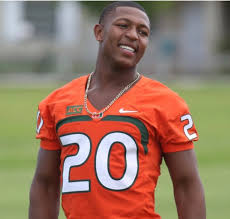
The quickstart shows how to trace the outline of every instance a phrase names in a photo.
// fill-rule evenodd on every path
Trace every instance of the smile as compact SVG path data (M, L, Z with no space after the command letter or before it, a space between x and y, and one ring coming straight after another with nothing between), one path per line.
M129 46L123 45L118 46L123 49L134 53L135 51L135 49Z

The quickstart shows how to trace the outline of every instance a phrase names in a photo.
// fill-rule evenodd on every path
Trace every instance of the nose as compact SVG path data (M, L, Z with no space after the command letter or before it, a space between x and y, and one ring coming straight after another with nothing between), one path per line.
M132 41L138 40L138 33L136 28L132 27L133 28L128 29L126 33L126 38L127 36L130 40L134 40Z

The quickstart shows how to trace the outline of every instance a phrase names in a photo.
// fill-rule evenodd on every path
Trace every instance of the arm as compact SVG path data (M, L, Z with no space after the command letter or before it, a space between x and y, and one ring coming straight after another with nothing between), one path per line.
M29 219L58 219L59 209L60 185L60 173L59 169L60 159L60 151L50 151L40 148L38 156L37 167L35 173L34 179L33 179L30 191Z
M196 157L194 151L195 150L188 150L184 151L170 153L165 153L164 158L167 166L173 183L174 193L177 209L179 219L206 219L206 210L205 205L204 192L202 184L199 175L197 167Z

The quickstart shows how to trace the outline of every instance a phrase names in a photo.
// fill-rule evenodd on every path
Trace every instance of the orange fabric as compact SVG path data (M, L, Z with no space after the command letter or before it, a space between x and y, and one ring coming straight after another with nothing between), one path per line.
M74 144L62 147L60 139L66 135L80 133L90 140L90 151L88 157L82 165L76 166L72 165L69 171L69 181L73 182L77 180L90 182L90 191L84 192L76 192L66 193L62 195L62 206L68 219L89 219L93 218L108 219L140 218L145 219L161 219L154 209L155 207L154 192L160 172L160 167L162 159L162 153L181 151L193 148L193 142L185 135L184 128L188 121L181 121L181 116L189 114L188 108L184 101L174 92L165 86L158 82L147 78L143 76L131 89L120 97L104 114L102 119L93 119L89 121L76 121L81 116L89 116L83 106L84 95L87 75L71 82L63 87L55 91L39 104L39 109L40 113L37 126L39 126L42 118L43 123L36 137L41 139L41 147L48 150L61 150L61 163L60 168L62 173L65 159L72 156L77 156L79 151L83 146ZM101 162L100 159L96 161L99 146L104 138L112 133L124 134L131 137L137 145L138 168L135 180L129 188L119 191L109 189L100 182L96 170L96 162ZM109 152L108 158L108 169L114 181L121 179L130 164L126 162L126 149L122 142L113 142ZM195 133L197 137L191 140L198 140L198 136L194 124L188 131L189 135ZM91 111L96 111L96 110L88 100L88 106ZM148 139L147 146L143 146L147 135ZM111 118L105 121L104 118ZM121 108L124 112L119 112Z

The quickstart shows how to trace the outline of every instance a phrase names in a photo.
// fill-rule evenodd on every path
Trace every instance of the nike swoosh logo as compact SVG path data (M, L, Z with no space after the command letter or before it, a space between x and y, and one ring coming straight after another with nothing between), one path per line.
M126 110L125 111L122 107L119 111L119 113L134 113L139 111Z

